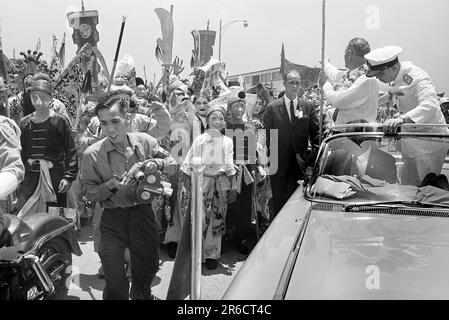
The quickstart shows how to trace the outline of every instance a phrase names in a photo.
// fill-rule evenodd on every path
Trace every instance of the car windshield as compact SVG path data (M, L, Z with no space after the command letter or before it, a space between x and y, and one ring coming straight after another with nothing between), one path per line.
M390 134L382 133L382 128L371 128L370 132L348 132L346 127L345 132L333 134L322 142L312 178L307 186L306 193L307 198L312 201L340 203L345 205L352 204L364 204L381 202L418 203L449 205L449 159L448 155L449 145L449 136L447 132L447 127L439 126L427 127L413 126L403 127L400 133Z

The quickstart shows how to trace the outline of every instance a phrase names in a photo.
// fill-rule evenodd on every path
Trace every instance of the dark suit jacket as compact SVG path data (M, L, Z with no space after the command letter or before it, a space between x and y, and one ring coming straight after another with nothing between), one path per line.
M269 129L278 129L278 170L276 174L283 176L288 175L287 171L291 161L297 154L301 155L305 166L310 166L314 162L319 144L319 119L315 111L315 106L310 102L304 99L298 98L298 104L297 109L301 110L303 114L300 120L293 114L293 123L291 123L285 106L284 98L283 97L267 105L267 109L264 115L264 128L267 129L267 145L271 153L272 146L275 141L271 141ZM312 151L308 150L310 140L312 147ZM269 157L273 157L272 153Z
M365 174L375 179L386 181L389 183L393 184L398 182L397 177L396 161L392 155L376 148L371 148L367 162ZM364 151L354 152L345 149L341 149L333 152L328 159L323 172L325 174L329 174L338 176L343 175L351 175L358 174L357 165L357 157L361 155Z

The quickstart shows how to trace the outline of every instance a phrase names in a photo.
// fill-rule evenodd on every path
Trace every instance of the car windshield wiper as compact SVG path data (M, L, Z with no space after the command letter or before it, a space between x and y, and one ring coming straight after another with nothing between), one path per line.
M424 202L413 200L391 200L389 201L376 201L360 203L350 203L343 206L343 211L347 212L356 211L357 211L357 208L369 206L384 205L388 205L399 204L420 207L432 207L449 208L449 205L429 202Z

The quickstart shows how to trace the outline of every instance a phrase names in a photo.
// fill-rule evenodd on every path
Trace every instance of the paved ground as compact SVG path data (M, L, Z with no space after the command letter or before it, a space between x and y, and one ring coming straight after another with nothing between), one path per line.
M92 230L90 226L82 229L79 235L79 242L83 255L80 257L73 255L73 261L72 276L69 285L69 291L67 299L72 300L101 300L104 286L104 281L98 278L97 273L100 263L100 259L93 249ZM223 243L222 256L219 261L220 265L216 270L207 270L203 265L202 275L201 298L207 300L220 299L236 273L243 264L245 256L239 253L227 244ZM161 244L160 269L153 283L152 292L158 298L165 299L167 292L173 266L174 262L173 259L169 258L163 245Z

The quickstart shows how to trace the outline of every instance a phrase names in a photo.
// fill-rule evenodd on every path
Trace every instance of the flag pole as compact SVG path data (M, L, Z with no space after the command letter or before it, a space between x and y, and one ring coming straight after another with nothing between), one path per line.
M146 67L145 64L143 68L144 72L145 83L145 87L147 87L147 78L146 71Z
M41 38L38 38L37 44L36 45L36 50L34 50L38 53L40 52L41 44Z
M192 160L193 169L192 176L191 219L191 246L192 250L191 269L191 277L190 300L201 300L201 273L202 251L202 208L203 204L202 195L202 179L204 167L201 157L194 157Z
M59 52L59 56L61 63L61 64L64 69L65 61L65 46L66 32L64 32L62 41L61 46Z
M126 21L126 17L124 15L122 18L122 23L118 42L114 60L113 65L112 71L111 71L109 83L108 87L107 92L109 92L113 81L115 71L117 64L119 53L121 45L122 39L123 34Z
M326 0L322 0L322 37L321 58L321 72L324 72L325 46L325 19L326 17L325 12ZM323 94L321 91L320 98L320 116L319 137L319 142L321 145L321 143L323 136L323 109L324 103ZM319 82L319 77L318 80Z

